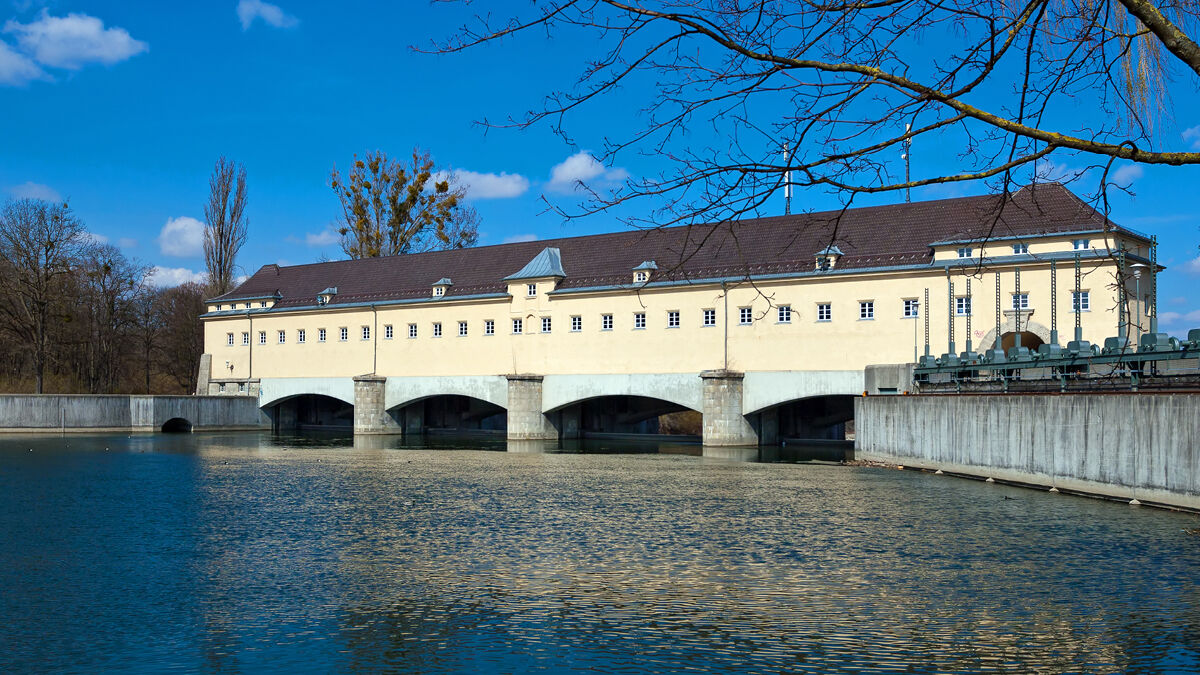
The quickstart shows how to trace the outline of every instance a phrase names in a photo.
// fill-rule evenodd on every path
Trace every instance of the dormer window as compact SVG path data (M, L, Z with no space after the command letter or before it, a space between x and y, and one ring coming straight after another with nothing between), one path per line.
M338 291L337 287L330 287L318 293L317 300L317 305L326 305L330 303Z
M957 258L969 258L973 257L973 249L970 247L962 247L957 249Z
M1023 243L1018 243L1012 245L1013 253L1014 255L1027 254L1029 253L1029 249L1027 244Z
M1076 239L1072 241L1073 249L1076 250L1088 250L1090 247L1090 239Z
M441 297L445 296L447 289L452 286L452 282L450 278L442 278L433 284L433 288L432 293L433 297Z
M644 284L649 282L654 271L658 270L656 262L652 260L648 260L643 262L633 269L634 274L633 279L633 283L638 284Z
M843 254L839 247L832 245L820 251L815 254L815 269L819 271L826 271L835 268L838 261Z

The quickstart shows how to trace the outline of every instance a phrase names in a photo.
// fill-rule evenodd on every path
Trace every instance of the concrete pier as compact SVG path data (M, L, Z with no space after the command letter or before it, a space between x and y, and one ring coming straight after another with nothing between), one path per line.
M757 446L759 441L756 432L743 414L743 387L744 373L720 369L701 372L702 386L702 408L703 424L702 441L704 446Z
M372 375L354 376L354 434L392 434L401 433L402 429L390 415L385 406L385 395L386 377Z
M527 374L508 375L507 440L546 440L558 438L558 431L542 411L543 376Z

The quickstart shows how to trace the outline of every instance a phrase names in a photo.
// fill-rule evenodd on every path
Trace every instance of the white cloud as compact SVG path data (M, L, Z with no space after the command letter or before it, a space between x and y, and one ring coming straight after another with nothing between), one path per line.
M206 276L201 272L196 272L186 268L171 268L159 266L153 266L146 281L151 285L159 288L177 286L189 282L204 283Z
M22 199L26 198L43 200L49 202L62 202L62 196L54 189L46 185L27 181L25 183L11 187L7 190L12 197L18 199Z
M89 232L83 232L82 238L92 244L107 244L109 240L106 236L100 234Z
M497 173L484 173L462 170L456 170L454 174L454 181L466 187L468 197L475 199L500 199L517 197L525 193L530 187L529 179L519 174L512 174L505 172Z
M1077 168L1048 159L1036 162L1034 171L1038 178L1043 181L1052 181L1065 183L1074 181L1089 170L1086 168Z
M1190 329L1200 327L1200 310L1194 310L1186 312L1163 311L1159 312L1159 317L1160 329L1170 333L1181 333Z
M1188 142L1191 149L1200 149L1200 125L1198 125L1184 130L1181 135L1184 141Z
M0 41L0 85L11 86L23 85L34 80L47 79L48 75L32 60L12 49L7 43Z
M320 233L306 233L304 243L311 247L323 247L332 245L336 243L340 240L340 235L330 227Z
M1186 275L1200 277L1200 257L1197 257L1183 264L1181 269Z
M505 238L501 243L505 244L514 243L534 241L538 239L535 234L523 233L525 234L516 234Z
M139 243L137 239L133 238L126 237L122 237L118 239L118 246L123 249L127 249L136 248Z
M184 216L176 218L169 219L163 227L158 239L161 252L165 255L176 257L199 257L203 255L203 238L205 225L194 218Z
M249 29L256 19L260 19L267 24L277 28L288 28L296 26L299 22L297 18L283 11L279 6L258 0L240 0L236 9L237 15L244 31Z
M100 19L84 14L71 13L63 17L51 16L47 10L43 9L37 20L27 24L22 24L10 19L4 26L3 32L13 34L20 49L42 65L74 70L90 63L115 64L147 50L149 46L144 42L132 38L126 30L116 27L106 28Z
M627 171L621 168L607 168L587 151L581 151L570 156L551 169L551 179L547 186L552 190L562 192L569 192L579 189L581 183L585 185L591 182L593 187L600 183L615 183L626 179L629 175Z
M1129 187L1136 180L1140 178L1144 175L1144 170L1140 165L1134 164L1125 164L1109 174L1109 182L1124 187Z

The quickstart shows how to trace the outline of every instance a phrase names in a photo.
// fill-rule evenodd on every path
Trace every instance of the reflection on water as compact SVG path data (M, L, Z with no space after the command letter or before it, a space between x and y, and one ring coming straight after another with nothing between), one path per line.
M492 671L747 672L1186 671L1200 669L1200 539L1183 531L1198 525L1192 516L915 473L758 457L752 462L718 458L696 446L628 447L606 442L507 454L502 441L427 438L423 447L401 446L399 438L215 435L0 438L0 670L326 670L430 672Z

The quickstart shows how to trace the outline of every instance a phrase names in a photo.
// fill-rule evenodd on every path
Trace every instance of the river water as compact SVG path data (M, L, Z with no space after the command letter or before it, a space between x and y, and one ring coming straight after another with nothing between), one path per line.
M264 434L0 437L0 671L183 671L618 672L1183 672L1200 670L1200 543L1195 516L905 471L811 463L767 463L705 458L681 446L626 447L594 444L572 453L498 452L504 444L448 441L435 448L404 448L397 439L355 448L349 438L274 437Z

